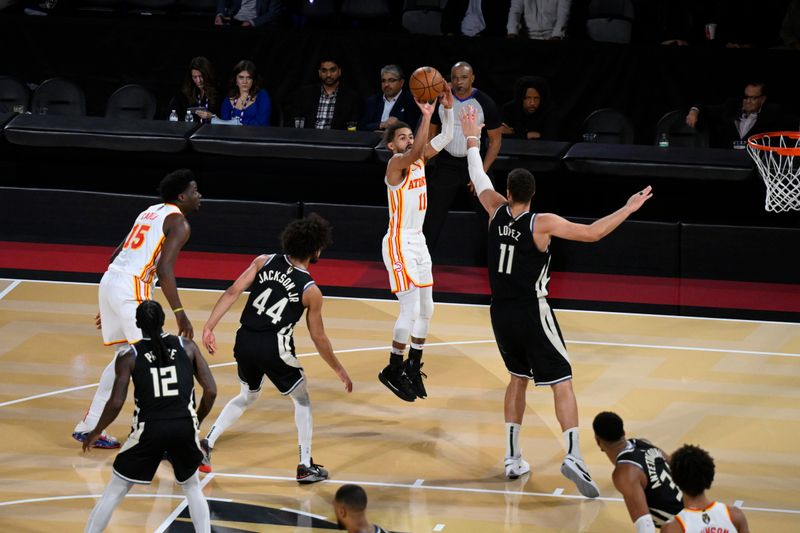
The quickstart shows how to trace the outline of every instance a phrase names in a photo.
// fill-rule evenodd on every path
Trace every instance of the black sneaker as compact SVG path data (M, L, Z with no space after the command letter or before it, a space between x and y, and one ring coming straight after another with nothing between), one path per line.
M387 365L379 374L379 380L397 396L404 401L411 402L415 401L416 395L410 381L406 375L402 366L393 369L391 365Z
M210 458L211 449L208 444L208 440L203 438L200 442L200 445L203 452L203 458L200 466L199 467L199 471L205 473L212 473L212 468Z
M297 474L296 478L298 483L303 484L309 484L325 480L329 477L328 471L324 469L321 465L314 464L313 459L311 461L311 466L306 466L300 463L297 468Z
M404 364L404 371L417 398L424 399L428 396L422 379L427 377L426 373L421 372L421 367L425 364L420 362L418 367L413 367L410 363L411 360L407 360Z

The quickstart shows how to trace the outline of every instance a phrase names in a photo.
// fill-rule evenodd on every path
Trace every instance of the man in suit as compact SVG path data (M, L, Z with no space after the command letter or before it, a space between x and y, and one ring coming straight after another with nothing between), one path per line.
M404 122L415 129L420 117L420 112L410 92L404 88L404 78L402 69L396 65L386 65L381 70L381 92L368 97L365 104L365 111L359 123L359 130L382 131L387 127L399 121Z
M342 71L338 61L330 57L323 57L319 64L318 74L321 82L305 86L298 91L293 103L289 108L291 114L288 118L297 117L304 117L304 128L347 130L349 123L356 123L359 115L359 99L356 92L344 86L340 82Z
M710 146L717 148L731 148L734 142L746 141L753 134L783 130L786 119L781 113L779 106L767 102L766 84L761 81L753 81L746 84L743 95L741 99L730 99L720 105L696 106L692 107L686 117L686 123L691 127L696 127L701 114L706 121L709 132Z

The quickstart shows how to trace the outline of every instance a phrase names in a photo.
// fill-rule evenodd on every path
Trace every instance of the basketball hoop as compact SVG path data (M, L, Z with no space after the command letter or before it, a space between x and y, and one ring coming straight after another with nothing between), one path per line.
M800 155L800 132L784 132L763 133L751 136L747 142L747 150L755 162L767 189L765 205L765 210L778 213L793 210L800 210L800 158L796 164L793 157Z

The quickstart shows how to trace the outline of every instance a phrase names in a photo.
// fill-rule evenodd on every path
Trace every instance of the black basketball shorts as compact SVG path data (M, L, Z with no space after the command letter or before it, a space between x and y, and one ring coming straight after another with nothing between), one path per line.
M303 369L294 353L294 345L292 335L283 335L272 332L258 332L241 327L237 332L234 351L240 381L247 384L251 392L260 391L265 375L282 395L290 394L304 379Z
M572 378L572 371L563 338L555 316L544 297L537 300L526 301L493 302L490 309L491 320L497 344L509 373L530 379L538 386L550 385Z
M185 418L141 421L136 424L122 447L113 464L114 473L127 481L140 484L149 484L166 453L173 467L175 478L179 484L186 482L197 470L203 459L203 453L200 447L196 419L187 417Z

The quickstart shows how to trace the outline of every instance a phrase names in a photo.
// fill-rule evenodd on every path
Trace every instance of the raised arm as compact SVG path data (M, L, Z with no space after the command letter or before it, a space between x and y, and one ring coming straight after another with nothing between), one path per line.
M490 216L494 214L498 207L507 203L507 199L495 191L490 179L484 169L484 165L481 159L479 150L480 134L483 125L477 123L475 107L467 106L461 112L459 118L462 128L462 132L466 139L468 148L467 155L469 177L481 204Z
M213 356L217 349L215 336L213 331L219 321L235 302L241 294L251 286L258 272L264 265L270 256L268 255L260 255L253 260L246 270L242 272L235 282L225 291L215 304L203 330L202 340L204 345L210 354Z
M443 106L444 112L442 116L442 132L430 139L425 148L424 155L427 160L434 157L452 141L454 130L453 97L450 85L445 82L445 88L439 97L440 103Z
M633 465L625 464L619 464L615 469L612 478L615 487L622 494L631 519L636 526L636 533L655 533L656 529L654 523L650 514L642 483L644 474L639 468Z
M304 291L303 298L303 303L307 310L306 317L307 325L311 338L321 357L331 368L337 375L344 385L347 392L352 392L353 386L348 374L335 355L332 348L330 341L325 332L322 317L322 307L323 299L321 291L316 285L312 285Z
M116 418L119 414L127 396L127 392L135 361L134 351L130 350L115 359L115 378L110 397L106 404L95 428L91 430L87 437L83 443L83 452L89 452L102 433Z
M164 228L165 240L162 248L161 255L156 268L160 287L171 308L174 312L178 327L178 334L190 339L193 337L193 327L184 309L179 296L174 271L174 267L178 254L189 238L191 231L188 223L183 215L175 214L168 216L164 222Z
M213 406L217 395L217 389L215 381L208 365L194 341L186 340L183 345L193 364L195 378L202 388L203 392L197 411L198 422L201 423L208 414Z
M557 215L550 213L544 213L537 215L534 227L534 237L539 236L545 240L553 236L575 241L590 242L598 241L613 231L626 219L652 197L652 187L648 186L641 191L632 195L624 206L613 213L588 225L573 223Z

